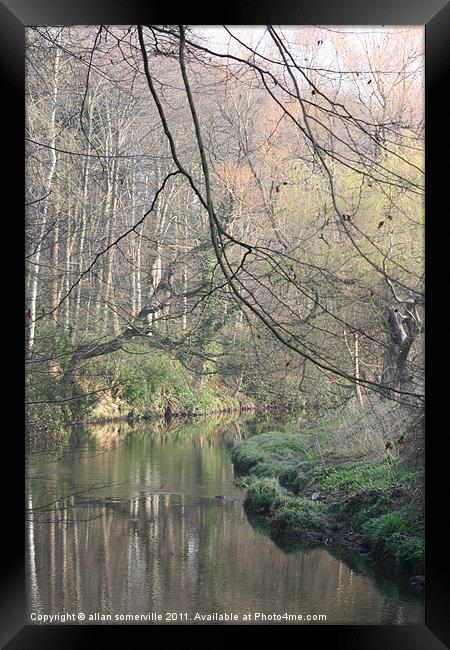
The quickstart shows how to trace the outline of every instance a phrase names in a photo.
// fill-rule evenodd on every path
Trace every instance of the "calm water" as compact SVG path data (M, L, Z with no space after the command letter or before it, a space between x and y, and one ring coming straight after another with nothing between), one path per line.
M148 615L142 623L149 624L149 614L162 614L162 624L184 623L205 624L194 615L234 613L240 616L237 624L255 623L254 613L279 614L326 615L326 624L382 624L423 623L423 607L418 597L401 590L396 583L371 575L361 563L353 566L326 549L298 550L287 554L249 524L242 506L245 491L236 487L226 442L250 435L244 423L220 423L210 419L168 430L154 423L132 428L122 424L78 430L70 445L56 453L33 454L28 467L28 507L34 508L27 527L28 556L27 563L29 615L84 614L89 625L89 615L111 615L106 624L118 624L115 615L136 614ZM170 622L165 620L168 613L177 613ZM243 620L244 614L252 614L252 620Z

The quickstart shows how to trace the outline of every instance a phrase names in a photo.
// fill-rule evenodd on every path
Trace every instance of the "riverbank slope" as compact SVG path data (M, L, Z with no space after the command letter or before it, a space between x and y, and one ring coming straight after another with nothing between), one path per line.
M271 537L284 543L325 544L364 554L391 570L407 573L418 584L423 581L416 577L423 574L424 556L423 467L406 461L393 446L384 449L384 453L347 453L345 449L321 449L320 436L308 434L295 434L274 431L256 436L235 444L230 450L235 470L248 490L244 506L250 518L263 519L269 530ZM400 445L405 444L400 436Z

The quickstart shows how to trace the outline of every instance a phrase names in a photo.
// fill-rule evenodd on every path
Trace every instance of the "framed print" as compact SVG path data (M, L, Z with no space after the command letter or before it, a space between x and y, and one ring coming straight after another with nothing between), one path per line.
M450 642L448 582L443 579L448 561L443 527L445 495L441 424L436 421L444 383L433 378L445 351L444 294L437 288L446 254L439 250L445 167L437 162L436 151L445 152L446 108L443 100L449 8L443 1L420 6L382 4L262 8L256 13L245 5L222 25L194 12L188 25L159 24L169 18L126 2L35 5L13 1L1 3L2 54L7 172L18 180L18 193L8 179L3 192L15 200L5 213L5 225L14 225L25 252L25 271L4 269L12 305L19 305L12 277L25 279L25 328L4 371L13 374L21 344L25 355L25 422L5 429L5 464L10 467L4 536L9 545L2 595L2 641L5 648L90 647L112 632L198 630L214 642L217 628L296 627L300 642L326 641L343 648L442 648ZM25 229L15 212L24 189ZM5 311L5 342L12 334Z

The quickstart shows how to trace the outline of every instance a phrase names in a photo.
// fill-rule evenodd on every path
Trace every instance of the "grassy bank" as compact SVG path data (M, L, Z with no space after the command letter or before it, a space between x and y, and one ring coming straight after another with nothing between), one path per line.
M244 506L251 516L264 519L272 537L312 544L325 544L345 548L352 551L368 552L374 561L412 576L423 573L424 553L424 523L421 499L423 472L420 466L407 464L388 449L384 455L374 453L354 454L323 449L318 435L271 432L252 437L233 446L231 454L237 473L246 477L242 482L249 488Z

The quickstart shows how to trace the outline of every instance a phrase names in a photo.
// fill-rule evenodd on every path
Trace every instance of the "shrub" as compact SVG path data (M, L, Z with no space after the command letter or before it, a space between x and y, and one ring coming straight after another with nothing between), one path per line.
M384 545L389 538L395 533L402 534L406 533L410 528L410 521L407 516L398 512L389 512L368 521L362 526L362 532L365 538L375 545Z
M247 509L256 512L267 514L271 513L281 506L287 503L288 499L288 493L280 485L277 479L266 477L253 480L247 495L245 505Z
M408 513L390 512L369 520L362 527L363 536L367 542L382 552L389 554L392 558L396 565L401 565L406 568L422 569L424 558L424 538L420 523L412 518Z
M387 545L387 547L393 554L394 559L397 564L409 567L415 571L420 572L423 566L425 549L425 543L423 537L404 537L395 541L392 537Z

